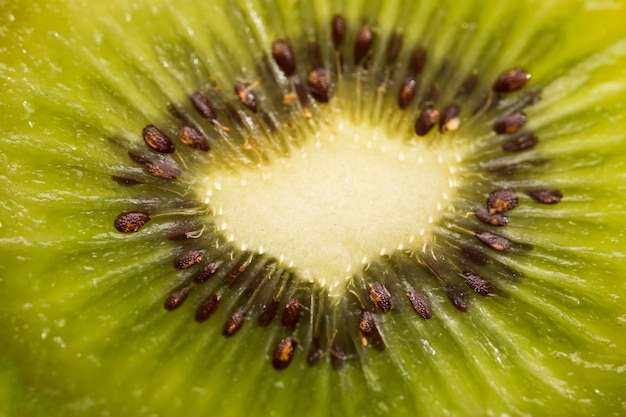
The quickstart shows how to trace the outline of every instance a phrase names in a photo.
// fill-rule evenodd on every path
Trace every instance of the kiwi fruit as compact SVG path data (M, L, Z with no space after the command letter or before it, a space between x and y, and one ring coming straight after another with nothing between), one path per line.
M2 214L0 218L0 333L0 414L9 416L332 415L625 415L626 313L622 260L626 252L624 193L626 136L623 132L626 54L625 5L611 1L481 2L430 1L398 2L139 1L92 4L56 1L3 2L0 38Z

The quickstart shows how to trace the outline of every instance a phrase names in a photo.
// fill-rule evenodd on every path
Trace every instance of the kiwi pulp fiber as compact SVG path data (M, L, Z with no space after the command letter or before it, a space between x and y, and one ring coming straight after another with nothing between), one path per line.
M379 415L393 411L467 414L520 413L549 409L619 414L622 406L618 382L624 344L619 332L623 284L614 280L623 246L620 228L620 148L624 140L614 127L621 114L619 64L625 48L619 42L615 11L587 10L579 2L560 12L557 2L537 11L528 5L485 7L480 13L459 6L424 2L406 10L390 4L334 10L325 4L298 5L300 24L292 25L287 12L264 4L228 5L176 4L95 6L89 12L54 3L6 15L16 43L3 52L3 83L12 94L3 104L7 140L2 145L9 191L3 200L11 210L1 224L6 275L2 296L6 323L6 382L20 381L10 395L28 399L25 407L59 407L59 414L137 414L137 410L166 415L181 409L196 413L211 409L235 416L249 407L278 414L313 409L326 415L334 403L340 415L366 408ZM287 350L293 346L277 319L266 329L249 320L229 340L222 337L223 326L238 311L243 285L224 295L215 316L200 325L193 319L198 300L189 297L176 312L166 312L162 304L192 270L175 268L179 245L167 233L176 233L180 213L203 217L205 207L189 196L190 175L207 163L205 153L176 142L181 181L151 176L147 169L163 165L128 156L128 150L146 152L140 131L148 125L173 126L177 122L167 105L190 110L189 94L199 89L228 99L245 125L271 127L258 116L270 102L266 75L255 88L234 90L235 83L254 85L260 74L276 74L281 101L290 91L269 57L273 40L288 39L297 51L296 68L308 66L303 47L313 34L325 39L323 48L333 49L330 23L335 12L344 16L348 29L343 50L346 69L344 85L332 77L335 90L325 106L309 92L310 120L300 104L286 105L288 116L281 119L318 127L349 86L361 65L364 98L346 116L361 124L376 110L376 88L384 84L389 92L380 107L406 120L401 137L412 143L436 143L453 139L475 142L474 163L466 156L461 165L481 183L486 160L497 172L498 187L473 189L459 197L483 206L493 190L516 188L526 191L528 175L538 175L545 185L561 190L565 199L556 206L543 206L521 191L519 206L505 214L510 220L502 232L476 219L473 212L455 214L435 223L438 227L463 216L488 243L490 234L506 233L531 252L510 255L488 251L487 271L517 271L522 277L493 282L502 291L486 298L468 293L469 309L461 314L438 283L427 293L434 309L428 322L415 313L410 299L393 287L395 276L404 277L415 265L401 262L373 264L384 280L362 279L367 286L351 288L360 297L342 299L334 311L346 311L348 316L330 317L332 323L347 323L343 343L355 345L352 357L338 373L328 366L307 367L307 339L298 340L292 364L279 373L271 367L272 352L280 339ZM469 115L482 96L461 102L460 128L439 136L434 129L421 140L413 130L420 108L415 102L406 115L398 110L395 95L406 71L406 57L418 44L427 48L428 60L420 79L422 91L431 81L451 97L474 69L481 79L477 92L489 92L499 73L521 64L533 75L528 87L542 90L542 100L527 108L528 128L541 139L532 150L499 159L494 145L486 147L498 110L473 120ZM151 220L137 233L126 235L113 230L113 218L126 211L150 211ZM405 34L393 81L384 83L386 42L397 30ZM359 308L361 303L373 318L385 345L384 353L361 344L359 333L373 320ZM362 27L370 27L375 35L371 58L352 56L353 41ZM583 24L605 27L582 41L576 34ZM500 148L534 141L503 136L496 143ZM199 15L230 23L207 29ZM373 300L384 300L387 286L392 295L390 312ZM144 183L125 187L111 180L111 175ZM258 95L257 114L251 110L248 92ZM221 121L219 106L217 131L233 127ZM260 389L265 398L243 403ZM217 155L220 144L211 141L209 155ZM211 229L192 229L206 239ZM485 50L492 50L492 59L479 59ZM516 172L507 173L508 162L516 162ZM61 31L54 22L72 22ZM446 60L451 66L436 78ZM459 242L444 234L444 244ZM456 401L458 391L466 394L463 402ZM332 362L331 348L322 359ZM95 42L83 46L85 34ZM555 38L542 44L547 32ZM36 357L40 366L26 366Z

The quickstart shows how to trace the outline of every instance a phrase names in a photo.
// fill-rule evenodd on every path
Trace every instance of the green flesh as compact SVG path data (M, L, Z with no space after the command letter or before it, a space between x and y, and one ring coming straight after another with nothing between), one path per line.
M626 349L623 258L626 254L624 187L626 176L623 96L626 90L626 39L622 39L626 7L568 1L462 4L455 2L378 3L354 2L337 8L322 2L274 6L272 2L250 1L239 6L189 1L99 5L53 1L3 4L0 37L1 135L0 304L0 416L271 415L620 415L626 413L625 381ZM112 231L112 219L137 198L137 190L112 183L110 176L118 167L131 166L124 146L113 145L110 139L139 143L142 126L169 120L165 108L212 78L225 89L242 73L254 80L257 61L276 38L301 39L303 27L327 37L331 15L341 11L352 29L369 21L380 36L402 27L406 51L417 43L427 46L431 63L451 56L459 69L450 76L457 81L475 68L488 85L501 70L522 64L533 74L532 84L543 89L543 100L528 109L529 127L542 138L536 155L551 161L532 175L561 190L567 198L557 206L541 206L527 202L516 208L504 233L535 246L531 256L493 256L524 275L520 281L498 281L498 286L507 296L477 300L462 314L441 293L433 299L433 319L423 322L406 305L376 319L387 344L385 353L366 348L340 372L325 363L309 368L300 349L288 370L276 372L267 358L282 329L247 325L231 340L221 337L226 308L202 326L192 320L193 306L186 304L178 312L165 312L162 300L181 279L171 267L172 247L157 231L129 236ZM476 144L475 162L493 149ZM515 175L502 183L524 185L527 177ZM436 65L427 66L423 82L436 76ZM141 194L167 203L157 189ZM356 107L345 110L357 121L364 117ZM476 169L472 158L467 159L468 173ZM249 35L262 49L250 49ZM223 303L235 303L231 295Z

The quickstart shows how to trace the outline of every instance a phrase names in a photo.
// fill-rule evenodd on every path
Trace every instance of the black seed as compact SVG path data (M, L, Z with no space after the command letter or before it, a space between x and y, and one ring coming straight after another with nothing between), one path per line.
M263 305L262 311L258 318L257 322L259 326L264 327L270 324L277 312L279 305L279 299L273 298Z
M300 313L300 304L299 299L294 297L289 300L284 307L281 317L281 324L288 328L294 328L297 323L299 319Z
M400 32L396 32L394 31L389 39L387 47L386 62L387 65L390 66L396 61L402 48L403 42L403 34Z
M557 189L540 189L536 190L528 191L528 195L537 202L544 204L555 204L561 201L563 195L561 191Z
M191 126L183 126L179 131L179 137L182 143L195 149L198 149L204 151L209 151L210 147L209 143L205 136L199 131L195 128Z
M256 113L257 111L257 101L255 96L252 92L248 87L248 86L242 83L238 82L235 85L235 91L239 98L242 103L243 104L252 111Z
M321 352L319 348L319 339L316 337L314 337L311 342L307 356L307 362L309 366L316 364L319 360L321 356Z
M514 133L520 129L527 121L527 117L525 113L521 111L515 111L510 113L507 113L501 116L494 122L493 129L497 134L507 134Z
M486 280L479 275L471 271L465 271L460 273L470 288L475 292L480 295L486 296L493 293L493 288L491 284Z
M144 152L137 150L131 150L127 153L133 161L140 163L146 166L149 173L154 176L166 179L173 179L178 177L181 172L177 164L169 157L149 152Z
M195 317L196 322L202 322L208 319L214 312L217 308L221 299L221 295L213 294L206 298L199 306L196 312Z
M173 223L170 230L168 234L168 239L174 241L180 241L196 237L201 233L202 227L192 222L181 221Z
M493 86L493 90L497 92L509 92L518 90L526 86L532 76L527 72L521 68L513 68L502 73L496 80Z
M123 177L119 176L111 176L112 180L121 185L126 186L130 186L140 184L142 184L142 182L138 180Z
M471 94L477 86L479 81L479 77L477 72L472 72L463 82L459 88L457 93L457 97Z
M398 104L400 109L404 109L408 107L414 98L417 90L417 80L410 78L405 79L401 88L398 95Z
M354 55L355 65L360 65L364 59L367 55L373 43L374 38L374 34L369 27L363 27L357 36L354 47Z
M439 127L440 132L444 133L447 131L453 131L457 129L459 124L459 120L460 108L458 104L453 103L444 108L441 117Z
M146 144L153 150L160 153L172 153L175 151L175 147L171 140L160 130L156 127L152 125L148 125L143 128L142 133L143 138Z
M392 307L391 300L391 295L387 288L383 284L379 282L375 282L370 285L370 290L369 297L372 302L381 312L386 312L390 311Z
M475 216L481 221L486 224L497 226L506 226L509 221L508 217L500 213L490 214L488 209L484 207L478 207L474 212Z
M440 115L438 110L434 106L430 105L424 108L418 117L415 123L415 131L417 135L422 136L426 135L437 123L439 120Z
M229 288L234 286L235 284L243 274L243 273L249 264L247 258L238 263L234 268L232 268L225 278L226 284Z
M183 287L176 289L169 294L164 303L164 308L169 311L173 310L181 306L188 296L191 290L191 288L187 286L183 286Z
M204 256L205 252L204 250L191 250L178 255L174 260L174 268L181 270L186 269L202 261Z
M425 65L427 58L427 52L425 48L420 47L415 50L411 56L409 63L408 71L408 75L412 78L419 74Z
M132 233L136 232L144 226L151 218L149 214L144 212L126 212L118 215L115 220L114 223L115 228L120 232L125 233Z
M315 69L310 72L307 80L310 92L313 97L318 101L322 103L328 102L330 98L330 92L331 88L330 75L326 70L321 68L319 69Z
M533 134L529 134L527 135L523 135L506 142L502 146L502 150L508 152L515 152L525 150L534 147L539 141L538 137Z
M225 324L222 332L223 336L228 337L232 336L239 331L244 322L246 313L246 309L242 307L237 310L228 320Z
M501 189L502 190L497 190L490 193L487 199L487 207L489 210L489 215L492 215L496 213L502 213L514 209L518 204L518 198L517 193L511 190Z
M196 91L190 95L190 101L198 113L204 118L210 121L216 120L216 112L214 108L208 98L200 92Z
M286 74L284 75L291 76L295 72L296 66L296 61L292 49L290 45L287 41L283 40L277 40L273 42L271 50L272 56L281 70Z
M273 351L272 360L273 367L278 370L285 369L290 363L292 359L296 349L297 345L297 341L293 337L287 336L279 341L275 346Z
M463 312L467 311L467 302L464 297L463 294L453 287L447 284L446 289L446 293L448 297L454 306L454 307Z
M475 264L480 265L485 265L489 263L490 257L483 253L478 249L474 247L467 246L463 246L460 250L461 254L467 258Z
M421 293L412 289L405 292L413 308L418 315L424 319L430 319L432 316L432 310L429 302L427 298Z
M346 30L347 28L345 19L341 14L337 14L332 17L331 26L333 42L335 49L339 49L345 38Z
M330 352L331 362L334 369L337 370L341 369L345 364L347 358L343 344L339 340L335 339L333 342Z
M159 158L151 161L146 164L148 172L154 176L165 179L174 179L179 177L181 173L179 166L171 159L167 158Z
M511 247L511 242L507 239L501 236L487 232L482 232L480 233L476 233L475 235L478 240L486 246L495 250L500 251L508 251Z
M207 264L201 269L197 271L193 278L195 282L200 283L206 282L209 279L215 274L221 265L222 265L223 261L214 261Z
M367 310L363 309L360 314L359 319L359 328L361 332L364 336L368 337L375 333L375 326L374 319L371 313Z
M308 50L309 58L312 68L315 69L324 68L320 44L315 41L310 41L308 44Z

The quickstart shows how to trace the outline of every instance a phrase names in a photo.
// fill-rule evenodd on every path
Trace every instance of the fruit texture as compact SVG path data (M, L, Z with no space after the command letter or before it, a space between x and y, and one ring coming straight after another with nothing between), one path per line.
M607 1L433 2L285 2L165 1L92 3L55 1L3 2L0 19L0 174L3 183L0 200L0 414L10 416L271 415L625 415L626 317L623 258L626 253L624 194L626 137L623 131L626 72L625 4ZM344 364L336 343L315 367L307 364L303 341L284 335L277 319L268 327L245 323L236 296L209 298L201 314L218 314L202 323L181 277L207 255L201 247L184 254L167 238L167 222L147 212L159 208L168 213L190 213L203 208L186 206L190 180L202 164L237 165L211 158L223 144L207 143L188 130L175 145L150 126L174 123L168 104L185 102L200 86L232 98L244 120L259 120L272 93L257 76L277 39L297 48L295 68L282 42L273 60L287 77L298 71L306 40L317 37L325 52L342 45L349 70L344 84L319 70L306 77L312 102L347 105L329 120L355 123L393 123L376 112L375 76L385 77L385 72L366 72L395 54L391 33L403 33L405 59L409 46L422 45L429 51L421 82L433 81L444 94L475 70L487 91L535 87L542 92L539 101L508 118L470 119L467 104L478 104L478 97L462 102L460 128L453 121L460 109L425 106L425 114L408 104L414 84L392 101L392 117L406 107L416 115L403 130L414 140L465 133L477 156L465 159L470 173L490 153L480 132L507 134L522 127L535 132L501 144L503 153L532 147L538 158L508 157L539 173L529 181L515 177L515 187L527 188L539 179L551 189L534 189L518 198L475 190L465 176L460 197L488 205L479 215L496 227L506 222L506 231L533 250L525 256L492 253L498 265L518 272L491 287L474 274L460 271L473 292L467 309L463 297L436 287L431 292L432 312L417 293L409 292L403 305L388 296L386 287L376 281L367 288L370 310L349 310L349 289L341 289L332 311L353 313L329 318L334 324L352 318L358 327L344 336L358 348ZM510 243L489 231L476 233L477 243L507 253ZM193 105L216 131L229 129L196 96ZM358 335L381 337L385 352L361 347ZM403 266L380 274L396 283L402 279ZM454 65L444 78L436 78L445 61ZM338 12L346 20L346 36L333 17ZM313 122L326 115L326 107L314 107ZM509 81L497 81L504 70L511 70ZM185 163L169 164L186 151ZM236 153L255 149L248 141ZM388 87L401 87L397 78Z

